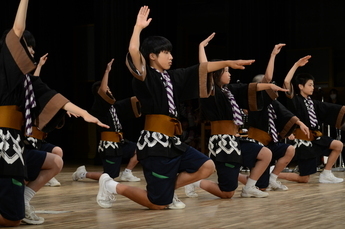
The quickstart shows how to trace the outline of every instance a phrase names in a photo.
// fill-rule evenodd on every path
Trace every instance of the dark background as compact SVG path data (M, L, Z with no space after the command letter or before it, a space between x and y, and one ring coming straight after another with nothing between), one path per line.
M274 80L279 85L294 62L306 55L312 55L310 63L297 71L311 72L316 79L316 95L319 87L325 90L334 87L342 91L345 85L345 1L327 0L300 1L248 0L227 1L211 0L158 1L154 0L64 0L56 1L30 0L27 18L27 29L32 32L36 39L36 60L44 54L49 53L47 62L41 71L41 77L51 88L55 89L82 108L89 109L92 103L91 85L102 78L106 65L111 58L115 58L109 84L115 97L119 100L133 95L130 82L132 78L125 66L125 58L129 41L138 11L142 5L148 5L151 10L152 23L142 32L142 38L151 35L161 35L167 37L174 46L172 53L174 57L173 68L190 66L198 62L197 56L198 44L214 31L216 35L206 50L209 59L256 59L255 63L244 70L231 70L232 82L240 81L248 84L256 74L264 73L271 52L275 44L287 43L275 60ZM64 158L71 161L92 159L97 147L95 125L86 123L81 119L67 119L64 128L51 132L48 139L51 143L61 146L64 150ZM12 27L19 0L2 0L0 4L0 27L2 31ZM142 126L142 119L124 123L125 135L131 140L135 141Z

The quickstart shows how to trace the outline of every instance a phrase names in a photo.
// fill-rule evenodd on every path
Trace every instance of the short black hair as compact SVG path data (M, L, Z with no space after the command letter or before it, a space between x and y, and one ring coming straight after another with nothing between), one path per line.
M25 40L28 47L30 47L35 48L36 44L35 39L31 32L30 32L27 30L25 30L23 34L23 36Z
M149 63L149 57L150 53L153 53L157 55L161 52L163 51L167 51L171 52L172 50L172 45L170 41L166 38L161 36L149 36L151 37L147 37L142 43L140 47L140 51L144 57L148 65Z
M31 32L30 32L27 30L25 30L23 34L23 36L25 40L28 47L30 47L35 48L36 44L35 39ZM4 31L0 40L0 50L4 42L6 36L10 30L11 29L8 29Z
M315 81L315 79L311 74L307 73L301 73L297 75L295 79L296 84L298 85L300 84L304 86L307 82L309 80Z
M93 95L97 95L98 94L98 90L101 84L101 81L95 81L97 82L93 83L92 87L92 91Z

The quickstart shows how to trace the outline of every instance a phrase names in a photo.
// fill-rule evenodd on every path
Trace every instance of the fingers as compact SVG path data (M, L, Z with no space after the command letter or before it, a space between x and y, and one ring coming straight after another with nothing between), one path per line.
M102 123L103 122L98 121L96 124L99 126L106 128L111 128L107 125Z

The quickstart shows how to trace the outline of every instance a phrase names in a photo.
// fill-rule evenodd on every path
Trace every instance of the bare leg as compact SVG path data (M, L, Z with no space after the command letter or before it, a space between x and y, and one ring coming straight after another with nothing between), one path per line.
M29 187L36 192L42 188L49 180L60 172L63 166L63 161L61 157L51 153L47 153L47 155L40 172L37 178L33 181L28 182L27 185Z
M184 186L189 184L206 178L210 176L215 170L215 166L213 161L212 160L208 160L201 166L197 172L191 173L183 172L179 173L178 177L177 178L175 189L177 189Z
M9 227L16 227L20 225L21 221L22 220L14 221L8 220L4 218L0 215L0 226Z
M86 174L86 178L92 179L95 180L99 180L100 176L104 173L100 172L87 172Z
M326 170L331 170L332 168L339 156L342 151L343 147L343 143L341 141L337 140L333 140L330 146L331 151L332 150L328 158L327 163L324 168Z
M53 148L51 153L55 154L61 157L62 159L63 155L63 150L59 147L57 146Z
M134 168L138 163L136 151L132 158L130 158L129 162L126 168L126 169L133 170Z
M124 196L141 205L150 208L148 209L158 210L166 209L167 205L156 205L150 202L147 196L147 191L136 187L124 185L125 184L118 183L116 187L116 192L119 194Z
M255 165L251 170L249 177L250 178L257 181L267 168L268 167L272 157L272 153L271 152L268 148L264 147L260 150L260 151L257 157L257 161Z
M227 199L232 197L234 195L235 191L225 192L226 191L221 191L218 184L215 182L208 180L201 180L200 184L200 188L214 195L223 199Z
M275 166L272 172L273 174L277 175L289 164L293 157L295 153L295 148L293 146L289 146L286 151L285 155L279 159L275 165Z
M300 183L307 183L309 181L310 177L309 175L305 176L300 176L299 174L293 173L280 173L278 176L278 178L283 179L290 181L292 181Z

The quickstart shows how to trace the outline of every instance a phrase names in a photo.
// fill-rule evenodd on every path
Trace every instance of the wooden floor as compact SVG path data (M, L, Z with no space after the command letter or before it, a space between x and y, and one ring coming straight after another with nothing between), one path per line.
M296 228L345 228L345 183L335 184L322 184L318 183L319 172L313 175L310 184L299 184L282 180L282 183L288 186L289 190L284 192L270 191L268 198L241 198L240 193L243 185L240 184L234 197L229 200L222 200L200 189L197 190L199 198L189 198L185 196L183 187L177 190L178 197L186 204L186 208L182 210L166 210L156 211L147 209L122 196L117 195L117 200L112 209L102 209L96 202L96 197L98 190L98 182L88 179L81 181L72 181L71 176L78 165L65 165L61 173L55 177L61 182L62 187L43 187L32 200L31 204L35 207L38 215L46 219L43 225L20 225L23 227L32 229L45 228L110 228L177 228L181 229L186 228L192 229L201 228ZM134 171L134 175L143 179L139 182L125 182L128 184L145 188L145 182L139 165ZM101 171L101 166L87 166L87 171ZM334 172L337 177L345 178L345 172ZM208 178L216 181L215 174Z

